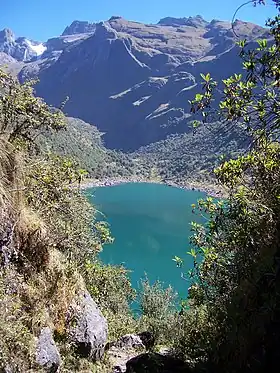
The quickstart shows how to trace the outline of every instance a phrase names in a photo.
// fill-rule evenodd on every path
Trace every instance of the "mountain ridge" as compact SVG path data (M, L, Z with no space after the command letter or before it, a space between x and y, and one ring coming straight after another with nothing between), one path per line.
M26 61L18 74L20 81L32 78L40 79L35 88L36 94L44 98L49 105L58 106L69 96L69 100L64 108L67 115L79 118L96 126L104 135L105 144L111 148L128 151L133 151L148 144L166 139L171 134L190 132L192 119L188 102L200 90L200 73L210 71L217 80L242 69L237 56L236 35L251 42L262 37L267 37L268 31L260 26L238 20L233 25L229 22L216 20L208 22L200 16L180 18L165 17L156 24L143 24L139 22L130 21L118 16L113 16L107 21L92 23L85 21L75 21L63 31L62 35L48 40L44 45L46 49L40 57Z

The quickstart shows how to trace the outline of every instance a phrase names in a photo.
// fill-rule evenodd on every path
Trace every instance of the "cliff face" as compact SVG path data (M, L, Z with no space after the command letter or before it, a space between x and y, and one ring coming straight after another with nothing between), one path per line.
M267 31L259 26L236 20L233 32L231 23L215 20L207 22L200 16L179 19L168 17L161 20L155 25L147 25L130 21L116 16L107 21L96 24L75 21L63 32L62 36L48 40L46 44L46 50L40 59L26 64L19 74L21 80L31 77L38 77L40 81L36 87L36 94L46 99L49 104L59 106L69 95L69 100L65 107L66 113L96 125L101 131L106 133L104 138L107 146L127 150L136 149L143 145L166 138L169 134L187 132L190 119L190 110L188 102L200 88L200 73L209 71L217 80L241 69L237 51L235 34L250 41L267 35Z

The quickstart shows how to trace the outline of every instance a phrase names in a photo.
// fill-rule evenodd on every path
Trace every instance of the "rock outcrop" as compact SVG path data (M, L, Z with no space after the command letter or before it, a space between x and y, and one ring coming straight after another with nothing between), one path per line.
M114 367L113 373L122 373L127 372L127 362L138 356L143 354L146 350L150 350L154 345L155 342L154 337L151 332L146 331L139 334L128 334L123 336L118 340L113 342L107 343L106 348L108 357Z
M112 342L108 343L104 349L108 350L113 347L119 348L122 349L137 348L144 349L149 349L153 347L155 342L154 336L153 336L151 332L146 331L138 334L129 334L122 336L119 340Z
M74 20L71 25L66 27L62 34L62 36L78 34L89 33L94 33L96 27L95 23L91 23L86 21L82 21Z
M137 356L145 351L145 346L140 336L141 335L128 334L123 336L118 340L107 344L105 348L106 348L109 359L114 368L113 369L113 373L121 373L126 372L126 363L131 359Z
M158 353L152 352L147 352L146 353L144 343L150 344L152 337L150 333L145 332L138 335L129 334L122 337L117 341L106 345L107 355L113 367L112 373L190 373L191 369L189 364L173 356L171 350L167 348L162 348Z
M96 304L87 291L80 291L73 300L70 306L67 317L67 334L68 338L75 348L77 353L81 356L95 361L100 360L104 354L104 350L107 338L108 330L107 322Z
M46 327L42 329L37 342L36 356L36 360L39 365L44 368L47 372L52 373L58 372L61 364L61 360L59 352L55 344L50 328Z
M158 22L158 25L171 26L183 26L200 27L204 27L208 25L209 23L205 20L204 20L202 16L198 15L194 17L187 17L189 18L184 17L182 18L166 17L162 19Z

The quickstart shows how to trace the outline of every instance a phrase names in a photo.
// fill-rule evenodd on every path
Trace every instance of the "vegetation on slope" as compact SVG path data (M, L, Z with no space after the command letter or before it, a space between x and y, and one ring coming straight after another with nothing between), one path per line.
M159 284L151 285L144 281L141 302L143 317L135 321L129 310L129 303L135 296L124 268L101 265L96 256L104 243L111 240L106 224L95 221L95 211L72 184L83 176L83 171L76 167L73 161L55 154L41 152L34 142L42 132L64 129L64 119L60 112L49 108L40 99L34 98L30 84L21 86L8 75L0 71L0 214L1 218L0 231L0 366L3 371L9 369L15 372L41 372L34 359L35 337L43 326L47 325L54 331L63 359L61 372L106 371L105 367L77 357L65 337L65 316L70 302L77 290L86 287L98 303L109 321L111 340L129 331L148 330L153 332L157 343L168 345L197 368L206 367L210 372L223 373L276 371L280 345L279 291L280 187L279 102L280 70L280 16L269 23L275 44L269 45L261 39L257 50L247 51L245 42L240 42L246 76L235 75L223 81L224 88L218 114L232 127L236 123L242 124L246 135L253 139L251 148L234 159L225 160L214 170L218 180L228 188L228 200L215 202L212 198L198 202L197 210L210 218L205 226L194 223L190 254L194 259L194 268L190 273L193 283L189 290L189 297L179 313L173 309L174 295L171 289L162 290ZM212 122L212 104L217 83L207 74L204 78L204 91L193 100L193 111L201 110ZM183 260L177 258L177 266L182 266Z
M208 370L218 372L249 372L278 371L278 357L280 344L279 315L280 298L279 294L279 261L280 207L279 200L280 173L279 118L280 34L280 15L268 23L274 38L274 45L269 44L264 40L259 40L256 50L248 50L244 41L240 41L241 55L246 73L244 77L236 74L223 81L224 86L219 108L214 114L225 118L228 123L242 122L245 129L254 139L250 151L234 160L230 159L218 166L215 171L218 179L229 189L229 200L216 203L210 198L197 204L198 212L209 215L209 220L206 226L193 223L192 248L190 252L194 259L194 270L190 273L194 283L189 290L189 309L183 313L182 322L175 344L184 354L208 362ZM209 74L204 79L204 92L196 96L193 102L193 111L203 111L205 120L213 120L213 105L217 84ZM182 266L182 261L177 258L177 264ZM279 11L280 4L277 0L276 5Z
M102 135L95 126L88 124L77 118L73 118L67 117L67 125L64 130L57 133L46 133L42 134L38 137L37 142L41 149L46 152L50 151L59 155L69 157L76 162L78 166L86 170L91 178L95 178L100 180L115 177L127 177L137 174L136 165L128 154L106 149L103 143Z
M178 184L193 183L197 183L205 186L214 182L215 177L213 171L213 167L219 164L223 156L224 159L235 158L241 153L244 152L249 143L249 138L242 131L239 127L230 130L220 123L211 124L211 128L201 127L195 132L171 136L165 140L155 143L149 145L139 149L135 156L140 158L143 164L149 168L154 167L162 180L168 181L172 181Z
M128 330L133 319L128 309L128 303L134 293L126 276L126 271L120 267L104 266L97 260L97 255L105 242L110 242L111 238L106 224L95 220L95 208L90 205L77 188L72 188L72 184L81 178L84 172L77 168L74 161L55 154L41 152L35 141L42 132L56 132L64 129L66 122L61 112L48 107L42 100L34 97L31 84L20 85L10 76L0 70L0 176L0 300L0 371L25 372L39 372L40 368L35 361L35 338L43 327L48 326L53 331L63 355L62 372L78 372L87 369L97 372L98 366L87 360L78 358L65 337L66 312L77 290L88 288L106 314L109 322L111 337L116 337ZM117 320L118 324L115 329L111 320ZM101 366L100 371L104 372L106 368Z
M212 166L219 164L221 157L226 159L235 158L247 148L250 140L239 127L230 130L220 123L213 124L210 128L200 128L195 132L171 136L167 139L141 148L135 153L125 153L108 149L103 144L102 135L95 126L90 125L77 118L67 118L67 126L62 130L56 133L44 133L37 137L36 142L42 151L54 153L63 156L70 157L81 168L86 170L90 179L105 180L134 180L138 179L171 182L182 185L197 185L203 187L213 184L215 179Z

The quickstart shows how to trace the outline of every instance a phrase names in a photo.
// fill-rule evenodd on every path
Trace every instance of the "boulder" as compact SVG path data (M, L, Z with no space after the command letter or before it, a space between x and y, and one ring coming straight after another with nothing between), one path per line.
M150 349L154 344L154 339L153 334L147 331L139 334L128 334L121 337L116 341L111 342L106 344L105 350L107 350L109 359L111 363L114 368L112 373L122 373L126 372L126 363L137 356L146 349Z
M105 349L107 350L112 348L113 347L121 349L140 348L145 348L145 347L139 335L129 334L122 336L119 340L112 342L111 342L107 344Z
M191 373L190 367L183 361L179 359L169 356L163 355L156 353L145 353L147 354L142 354L135 357L130 360L126 363L126 373Z
M67 318L67 330L68 338L75 347L77 353L81 356L95 361L101 359L104 353L104 348L107 340L108 328L107 322L95 302L87 291L80 291L73 300L69 308Z
M111 342L106 344L105 349L106 350L108 350L112 348L112 347L120 349L141 348L145 349L144 348L148 349L148 350L154 346L154 337L151 332L146 331L139 334L129 334L122 336L119 340Z
M37 342L36 355L36 362L41 366L51 373L58 372L61 364L61 360L59 352L55 344L50 328L46 327L42 329Z
M143 344L147 350L149 350L153 348L155 344L155 339L154 335L150 332L149 331L145 331L138 334Z

